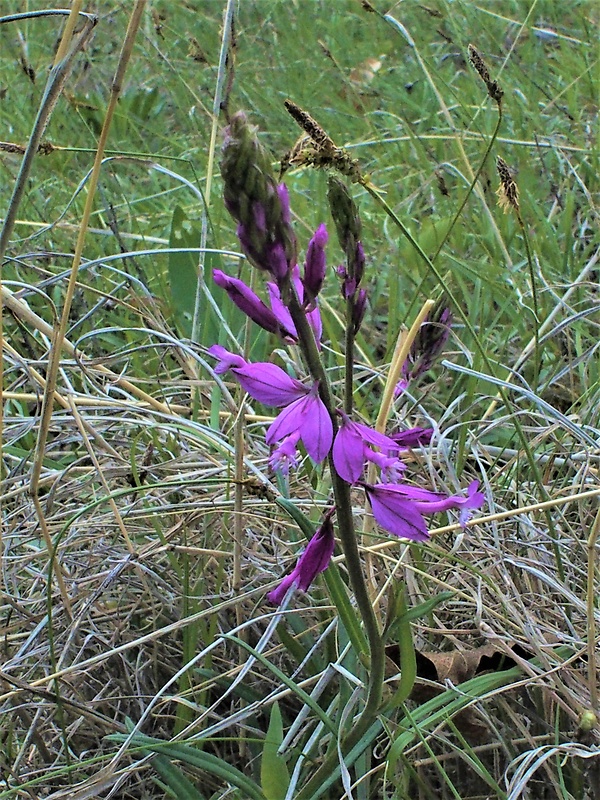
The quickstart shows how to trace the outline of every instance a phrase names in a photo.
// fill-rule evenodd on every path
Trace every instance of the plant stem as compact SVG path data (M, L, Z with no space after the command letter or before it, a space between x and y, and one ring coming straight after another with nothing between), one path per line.
M353 406L354 372L354 344L355 340L353 320L354 298L347 298L346 303L346 320L345 343L345 377L344 400L344 410L347 415L351 415Z
M357 723L343 748L351 748L356 742L356 731L361 731L361 736L373 723L381 703L385 660L383 642L377 621L366 586L353 520L350 486L337 473L330 454L329 463L335 501L339 536L352 589L365 629L369 646L369 678L366 703ZM298 335L299 343L312 378L319 383L319 394L330 415L335 435L338 429L334 400L314 337L303 310L294 291L290 287L288 307ZM303 791L296 798L304 797Z

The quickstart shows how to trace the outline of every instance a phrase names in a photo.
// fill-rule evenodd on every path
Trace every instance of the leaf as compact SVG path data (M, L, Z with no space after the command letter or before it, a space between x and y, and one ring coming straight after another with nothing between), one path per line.
M154 755L151 762L152 766L172 793L177 800L204 800L204 796L200 793L181 771L181 770L171 763L170 759L163 755Z
M266 800L262 790L249 778L236 768L211 753L206 753L194 746L161 740L138 733L132 737L131 742L132 747L138 747L143 750L148 750L164 756L184 762L198 769L203 770L238 788L246 800ZM128 737L123 734L110 734L105 738L110 741L123 742Z
M180 333L189 337L191 333L198 278L198 252L173 252L169 254L168 269L171 293L175 320ZM169 242L170 248L198 248L200 241L200 231L192 226L181 206L176 206L173 212Z
M281 800L289 783L289 774L283 757L278 754L278 749L283 740L283 727L281 714L278 704L274 703L272 707L269 725L264 744L261 765L261 784L263 792L267 800Z

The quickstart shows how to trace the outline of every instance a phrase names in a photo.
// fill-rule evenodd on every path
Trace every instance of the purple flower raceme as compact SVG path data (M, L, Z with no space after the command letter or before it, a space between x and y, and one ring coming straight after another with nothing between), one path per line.
M485 500L483 493L478 491L479 482L475 480L469 485L466 495L453 495L449 496L404 484L389 484L363 485L371 506L373 515L380 526L396 536L417 541L426 541L429 535L423 514L435 513L452 509L459 509L459 524L464 527L470 517L472 510L480 508Z
M326 514L321 525L315 533L299 558L295 567L292 572L285 576L277 588L268 593L267 598L271 603L280 604L292 585L305 593L317 575L325 570L329 564L334 551L335 543L333 528L331 518L335 509L330 509Z
M292 228L288 194L285 185L278 183L272 170L271 159L260 143L255 126L251 126L242 111L233 115L225 131L221 169L223 180L225 205L238 224L237 233L246 256L254 266L271 274L278 283L285 282L289 271L296 262L296 239Z
M220 375L230 370L244 390L256 400L266 405L284 408L272 423L267 432L266 440L269 445L284 440L274 452L271 459L272 464L290 465L296 462L289 448L301 439L309 456L317 463L323 461L330 451L333 437L333 426L329 414L318 393L318 383L308 387L291 377L277 365L267 362L252 363L218 345L214 345L207 350L218 362L214 372ZM290 436L296 436L295 440L289 441Z

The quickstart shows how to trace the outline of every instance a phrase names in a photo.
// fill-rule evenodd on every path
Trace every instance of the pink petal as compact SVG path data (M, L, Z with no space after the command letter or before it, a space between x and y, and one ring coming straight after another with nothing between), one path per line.
M309 455L317 463L321 463L330 451L333 435L332 423L326 408L318 396L316 383L308 394L285 407L271 425L267 433L266 442L270 444L298 431Z
M281 299L279 287L274 282L267 282L267 288L269 295L269 299L272 311L282 327L286 329L293 340L297 340L297 333L289 311Z
M290 574L284 577L279 586L266 596L269 601L279 604L283 599L289 588L293 584L302 591L306 592L317 575L327 569L335 548L335 542L331 517L334 510L330 510L302 553L296 565Z

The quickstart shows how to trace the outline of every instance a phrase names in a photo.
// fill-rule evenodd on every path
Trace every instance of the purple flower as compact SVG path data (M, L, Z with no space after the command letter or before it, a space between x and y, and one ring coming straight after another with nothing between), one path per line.
M402 448L407 448L429 444L434 432L432 428L415 427L404 431L389 434L389 438L393 440Z
M321 224L317 229L308 246L303 277L303 284L310 303L313 303L322 288L326 273L325 246L328 240L328 236L325 224Z
M460 509L459 519L460 525L464 527L473 510L481 507L485 499L483 493L478 491L478 481L473 481L468 487L466 496L460 495L449 496L404 484L382 484L372 485L363 484L372 509L373 515L380 526L396 536L419 541L425 541L429 536L423 514L435 513L455 508Z
M295 328L289 326L256 295L251 288L242 281L236 278L230 277L220 270L214 269L213 276L215 283L226 291L229 297L238 308L261 327L269 332L279 334L283 337L296 339Z
M280 604L290 587L294 585L296 589L306 592L317 575L325 570L328 566L334 551L335 541L331 519L334 509L330 509L326 514L322 523L309 542L291 573L285 576L277 588L268 593L267 598L271 603Z
M288 476L291 469L296 469L298 462L296 455L297 445L301 435L298 430L283 439L277 447L272 451L269 461L269 466L273 472L278 472L284 476Z
M279 321L287 330L291 331L294 339L297 339L297 332L288 309L282 301L279 287L276 283L268 282L267 286L271 308ZM320 347L322 332L322 322L319 309L314 303L313 308L306 313L307 319L313 331L317 345ZM306 307L304 286L300 277L299 268L296 264L292 271L292 282L300 303Z
M207 351L219 361L214 371L219 374L231 371L245 391L258 401L266 405L279 407L285 406L268 429L266 439L269 445L296 434L294 444L301 439L311 459L317 463L323 461L330 451L333 437L333 425L328 412L318 394L318 383L309 388L297 380L292 378L281 368L268 362L249 363L239 355L231 353L219 345L214 345ZM282 445L272 456L272 463L288 463L288 469L293 460L286 448L290 446L289 441L286 446Z
M353 422L348 416L341 412L342 422L334 442L332 454L335 468L342 479L352 484L360 480L366 461L372 461L388 470L394 466L397 470L401 470L397 458L388 458L384 466L380 459L381 454L373 452L372 447L376 447L392 455L399 450L398 444L390 438L365 425ZM389 474L398 474L393 472Z
M316 382L306 394L285 407L267 430L266 443L271 444L293 434L298 434L304 445L308 454L317 464L325 459L330 451L333 437L333 425L328 412L318 394L318 386Z
M255 399L266 405L278 407L287 405L306 395L310 391L299 381L292 378L282 369L276 365L266 362L251 363L246 361L240 356L230 352L220 345L214 345L207 349L211 355L218 359L218 363L215 369L216 374L222 374L228 371L232 372L244 390Z

